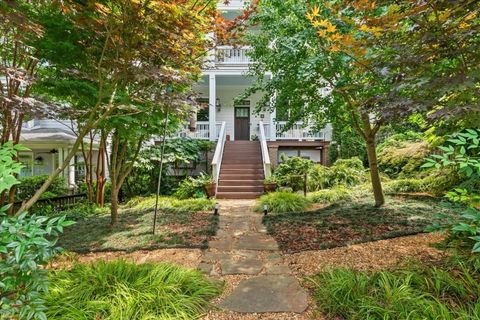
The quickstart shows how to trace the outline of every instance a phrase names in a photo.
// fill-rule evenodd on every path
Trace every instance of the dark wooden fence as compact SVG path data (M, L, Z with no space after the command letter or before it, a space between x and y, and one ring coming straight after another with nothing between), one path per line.
M51 206L56 211L66 209L74 205L87 199L87 194L83 193L83 194L66 195L43 199L40 199L35 203L34 208L37 208L47 206ZM14 203L15 210L19 209L23 201L19 201Z

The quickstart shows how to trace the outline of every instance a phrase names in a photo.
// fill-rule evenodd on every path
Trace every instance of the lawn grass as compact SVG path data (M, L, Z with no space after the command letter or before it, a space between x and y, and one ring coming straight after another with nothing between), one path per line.
M152 235L153 209L155 202L153 197L143 199L136 199L134 203L130 203L120 210L118 222L114 227L110 227L110 215L106 214L91 216L79 221L74 225L67 228L59 240L59 245L66 250L78 252L113 251L119 250L132 251L143 249L153 249L179 247L206 248L209 237L214 236L218 227L218 217L214 216L211 211L214 205L213 201L204 199L179 201L171 198L161 198L160 209L157 217L156 232L155 236Z
M286 252L296 252L308 250L316 250L342 246L350 244L390 238L423 232L425 228L433 222L443 222L435 216L440 213L454 217L458 215L461 209L439 199L430 197L396 196L387 197L387 202L385 206L380 208L374 208L373 198L364 197L355 197L348 201L342 201L314 211L278 214L272 214L265 217L264 222L268 231L277 241L281 249Z
M107 262L102 261L92 264L76 264L70 269L59 270L50 272L50 289L44 297L46 304L46 314L49 319L67 320L80 319L128 320L153 319L196 319L206 312L210 306L210 300L220 294L220 287L218 283L214 283L209 280L199 271L169 264L135 264L119 260Z
M329 319L435 319L449 320L460 319L480 319L480 279L478 269L463 259L455 262L447 261L437 265L429 265L418 262L411 262L410 266L396 270L383 270L371 273L345 269L335 269L321 273L309 279L313 287L314 297L321 312Z

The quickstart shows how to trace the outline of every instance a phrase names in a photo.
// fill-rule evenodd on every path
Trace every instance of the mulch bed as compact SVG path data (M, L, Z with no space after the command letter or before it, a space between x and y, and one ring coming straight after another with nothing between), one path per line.
M454 217L461 211L433 198L403 197L389 197L387 204L381 208L375 208L368 200L362 199L340 203L309 212L280 214L266 216L264 220L269 232L279 244L281 250L287 253L292 253L310 250L319 250L378 240L422 233L433 222L441 222L436 216L441 213Z
M130 252L138 250L153 250L163 248L204 248L208 246L208 240L215 234L218 227L218 219L209 212L185 213L160 213L157 218L156 233L152 235L153 212L149 210L140 211L139 210L122 210L119 214L119 221L114 227L110 227L110 215L91 216L79 221L73 226L66 228L59 241L59 245L67 250L80 253L114 251L123 251Z
M283 255L284 260L295 273L301 276L309 276L335 268L349 268L361 271L376 271L382 269L400 268L414 260L418 260L429 263L433 263L444 260L448 256L448 252L435 248L435 244L441 242L444 238L443 234L433 233L428 233L371 242L324 250L312 251L305 251L297 253Z

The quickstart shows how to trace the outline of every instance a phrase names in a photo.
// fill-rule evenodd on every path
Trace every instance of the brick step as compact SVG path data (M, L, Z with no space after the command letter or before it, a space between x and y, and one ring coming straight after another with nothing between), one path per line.
M241 152L226 152L225 154L224 152L223 158L235 158L248 156L249 157L261 158L261 153L257 153Z
M222 162L222 170L224 164L231 165L241 165L254 164L263 166L262 160L254 159L248 157L240 157L240 156L237 158L227 159L223 159ZM241 168L245 168L247 167L243 167Z
M221 180L219 181L226 180L262 180L264 179L264 175L262 174L222 174L221 172L219 179Z
M252 173L255 174L263 174L263 169L247 169L243 168L237 169L239 168L233 169L226 169L222 167L221 170L221 174L248 174Z
M259 163L238 164L228 164L222 163L221 170L226 169L259 169L263 170L263 164Z
M264 189L263 185L259 185L241 186L223 186L221 183L217 188L217 192L256 192L263 193Z
M222 160L222 166L225 164L229 165L232 164L251 164L253 163L258 164L260 163L261 165L262 161L261 160L257 160L246 158L242 158L238 159L234 159Z
M216 198L221 199L255 199L259 197L264 193L262 192L217 192L216 197Z
M263 181L265 180L259 179L257 180L220 180L219 182L219 186L249 186L253 185L257 186L258 185L262 185L263 187Z

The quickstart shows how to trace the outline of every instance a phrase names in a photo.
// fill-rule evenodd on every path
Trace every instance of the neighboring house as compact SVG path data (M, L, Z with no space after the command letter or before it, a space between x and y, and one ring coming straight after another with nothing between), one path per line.
M307 126L300 122L296 123L291 130L284 131L286 122L276 118L276 111L255 113L257 101L261 98L261 93L253 95L249 99L235 103L234 99L244 92L252 83L252 79L246 76L249 66L252 62L247 53L250 48L246 47L219 46L212 51L204 69L202 80L193 88L200 96L199 102L202 107L197 112L196 131L190 132L187 126L178 136L183 137L189 137L197 139L209 139L213 141L217 141L223 122L225 125L226 139L230 141L247 140L258 140L260 135L260 126L262 122L271 160L273 164L278 162L282 153L288 156L301 156L326 165L328 164L328 150L330 143L332 130L330 125L320 132L313 131ZM243 1L230 1L226 6L222 0L218 7L226 17L232 18L242 13ZM272 76L266 73L266 77Z
M24 123L21 135L20 143L31 150L19 153L19 159L25 166L21 172L20 177L36 176L41 175L49 175L63 162L75 142L76 137L70 121L48 120L32 120ZM69 188L73 188L84 182L85 176L85 162L81 150L79 150L66 169L61 174L67 181ZM98 143L95 141L93 145L93 161L95 166L98 153ZM89 141L85 140L85 147L88 148Z

